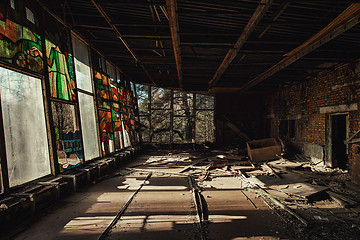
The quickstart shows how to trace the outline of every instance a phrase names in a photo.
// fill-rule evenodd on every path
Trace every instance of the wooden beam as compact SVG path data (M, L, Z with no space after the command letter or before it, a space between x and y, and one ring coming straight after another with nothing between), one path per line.
M257 24L261 19L271 4L273 0L261 0L261 1L242 33L233 47L233 48L229 49L229 50L223 61L217 70L213 77L209 82L209 89L210 89L216 84L227 69L239 51L251 34L255 28Z
M244 85L243 86L240 91L244 91L258 84L293 63L300 59L309 53L313 51L356 25L360 22L360 3L353 3L328 25L312 37L306 41L298 47L286 54L285 53L285 58L261 74Z
M179 26L178 17L177 10L178 12L177 0L166 0L166 3L169 20L169 25L170 27L173 46L174 51L174 55L176 63L177 70L179 83L179 88L183 89L183 80L182 65L181 54L180 43Z
M145 73L148 78L156 85L155 81L152 78L148 72L145 67L141 62L133 51L123 37L123 36L119 31L117 27L113 24L112 23L111 19L108 16L100 4L96 3L96 1L95 0L91 0L91 1L96 8L116 34L117 36L132 56L136 63Z
M272 20L270 21L276 21L285 10L288 6L289 4L288 0L284 0L272 17ZM265 33L271 28L272 24L270 23L268 24L267 24L263 31L261 33L258 38L262 38Z

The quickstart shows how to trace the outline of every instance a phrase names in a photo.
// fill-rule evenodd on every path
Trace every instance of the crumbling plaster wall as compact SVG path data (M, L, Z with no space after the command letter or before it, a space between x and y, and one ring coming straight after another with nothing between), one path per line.
M280 120L290 119L295 116L298 116L296 121L297 131L296 137L292 139L288 139L288 142L298 146L304 155L317 159L326 159L327 131L328 119L331 114L344 113L348 113L348 136L351 136L360 129L360 106L358 106L360 98L360 62L341 66L329 71L324 72L313 78L302 83L282 90L271 95L266 98L265 103L267 113L272 119L272 135L278 138L279 132L279 124ZM351 145L348 150L351 151Z

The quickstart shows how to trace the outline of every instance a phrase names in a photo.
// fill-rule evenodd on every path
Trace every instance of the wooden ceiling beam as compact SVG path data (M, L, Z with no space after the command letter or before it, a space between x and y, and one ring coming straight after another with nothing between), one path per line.
M144 72L147 77L156 85L155 81L153 79L148 72L145 67L141 62L134 52L130 47L123 37L123 36L115 25L114 25L109 17L101 6L101 5L96 2L95 0L91 0L91 1L96 8L106 21L113 30L117 36L123 44L128 51L132 56L136 63Z
M272 21L276 21L284 11L285 11L289 4L289 2L288 0L284 0L279 7L275 13L273 14L271 22ZM258 38L262 38L265 33L271 28L272 24L270 22L269 25L268 23L260 34Z
M296 48L285 55L286 57L282 60L264 72L245 84L240 90L241 92L245 91L254 86L265 80L271 76L295 62L301 59L306 55L312 52L321 46L335 38L351 28L357 25L360 21L360 3L353 3L337 17L333 21L320 31L312 37Z
M251 34L260 20L261 20L264 14L272 3L272 0L261 0L261 1L251 18L244 29L242 33L236 42L234 46L230 49L217 70L213 77L209 82L209 89L210 89L216 84L227 69L236 56L239 51Z
M181 90L183 87L183 82L182 63L181 54L180 41L179 26L178 15L178 11L177 0L166 0L166 3L169 20L169 24L173 46L175 60L176 62L177 71L178 75L179 87Z

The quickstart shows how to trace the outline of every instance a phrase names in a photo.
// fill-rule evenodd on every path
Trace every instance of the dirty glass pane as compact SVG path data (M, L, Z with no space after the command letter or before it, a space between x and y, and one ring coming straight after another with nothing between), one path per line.
M87 45L74 36L72 36L72 41L74 53L74 56L75 70L77 86L78 88L93 93L91 72L89 60L89 54Z
M174 110L174 115L177 116L185 116L189 117L193 115L193 94L182 92L175 91L174 94L173 106Z
M167 89L159 88L155 87L151 87L152 106L150 107L153 109L170 109L171 99L171 90Z
M112 82L116 81L115 74L115 69L114 67L110 62L106 61L107 74L110 76L110 81Z
M174 117L173 122L173 142L180 143L187 143L192 142L193 136L193 118L181 117Z
M150 141L153 142L170 143L170 110L153 110L151 114L151 119L152 131L150 137Z
M197 94L196 97L196 109L214 109L214 102L215 98L212 96Z
M84 162L84 154L82 145L81 140L81 134L77 118L75 106L73 105L56 102L52 102L51 105L56 138L56 145L58 161L60 168L60 172L76 167L80 165Z
M86 160L90 160L100 156L99 150L100 151L98 139L97 127L95 111L95 106L93 96L89 95L79 92L78 95L79 101L80 115L82 126L82 134L84 146L84 149Z
M8 170L10 187L16 186L49 174L51 173L50 166L47 132L45 118L42 88L40 79L32 77L13 71L0 67L0 80L1 102L4 128Z
M202 143L203 142L214 142L215 138L214 114L214 112L212 111L197 111L196 114L196 142Z
M124 143L124 147L130 147L131 145L130 134L125 128L125 122L123 116L122 117L122 127L123 133Z

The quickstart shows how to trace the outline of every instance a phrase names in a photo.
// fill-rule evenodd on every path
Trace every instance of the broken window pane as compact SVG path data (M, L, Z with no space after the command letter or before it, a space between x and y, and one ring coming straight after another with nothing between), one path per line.
M56 145L58 161L60 168L61 172L81 165L84 161L84 154L82 146L81 138L81 134L77 118L75 106L73 105L56 102L52 102L51 105L56 138Z
M80 89L87 91L91 93L93 92L92 81L90 65L89 58L89 54L87 45L74 36L72 36L72 41L74 53L75 72L76 76L77 87Z
M97 127L95 111L95 106L93 96L89 95L79 92L78 95L79 101L80 115L82 126L82 137L83 135L84 148L86 160L89 160L100 156L100 151L98 139Z
M196 116L196 142L202 143L203 142L214 142L215 138L214 114L214 112L212 111L197 111Z
M32 77L10 70L0 67L0 80L1 102L5 139L5 143L9 178L10 188L52 173L50 168L49 149L45 118L43 96L41 80L36 78Z

